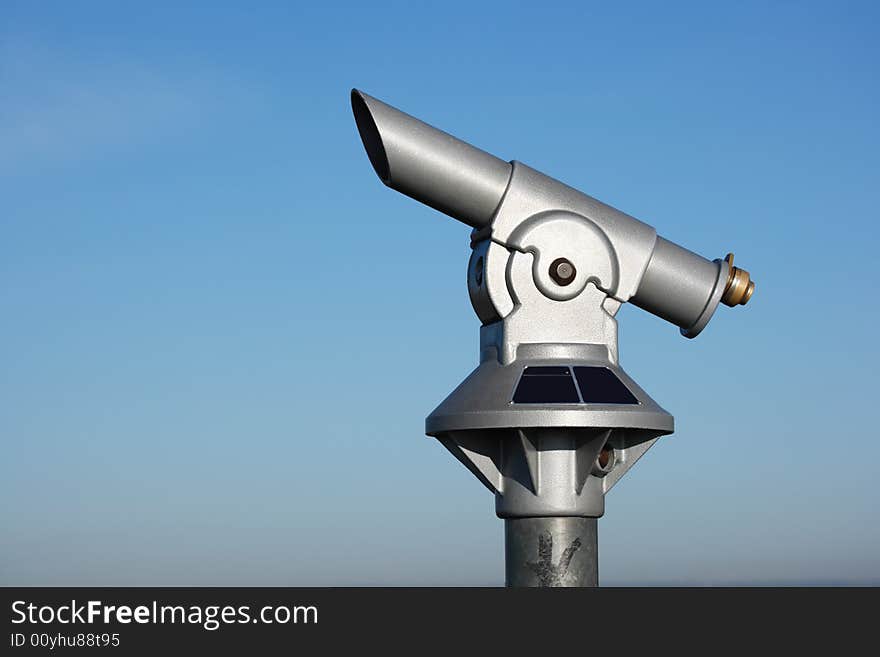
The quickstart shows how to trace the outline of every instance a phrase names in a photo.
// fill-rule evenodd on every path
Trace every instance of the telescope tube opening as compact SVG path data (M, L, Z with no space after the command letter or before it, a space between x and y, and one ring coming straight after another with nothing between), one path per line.
M364 146L373 168L384 184L477 229L488 226L508 186L512 168L510 164L353 88L351 95L352 110Z
M363 97L358 91L353 89L351 93L351 102L355 120L361 139L370 161L376 173L383 183L388 185L390 171L387 156L377 127Z

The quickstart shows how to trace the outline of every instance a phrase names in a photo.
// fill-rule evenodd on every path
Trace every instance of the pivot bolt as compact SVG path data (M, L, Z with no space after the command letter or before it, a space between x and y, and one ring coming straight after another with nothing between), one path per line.
M565 258L558 258L551 263L549 270L550 277L560 286L568 286L575 278L577 273L573 264Z

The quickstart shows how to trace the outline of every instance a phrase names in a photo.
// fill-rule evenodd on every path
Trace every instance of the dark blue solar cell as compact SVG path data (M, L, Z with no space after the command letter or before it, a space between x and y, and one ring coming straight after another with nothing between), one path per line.
M514 394L513 403L553 404L558 403L579 403L580 400L568 366L532 366L525 369Z
M610 369L603 367L578 366L573 368L578 384L582 398L585 403L604 404L639 404L638 400Z

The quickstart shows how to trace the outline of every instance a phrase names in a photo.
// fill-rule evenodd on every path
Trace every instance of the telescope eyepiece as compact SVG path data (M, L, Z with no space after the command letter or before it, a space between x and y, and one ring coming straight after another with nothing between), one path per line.
M750 275L748 271L734 266L734 254L729 252L725 258L729 266L729 274L724 293L721 300L726 305L730 307L734 307L738 305L745 305L749 301L753 294L755 289L755 282L750 279Z

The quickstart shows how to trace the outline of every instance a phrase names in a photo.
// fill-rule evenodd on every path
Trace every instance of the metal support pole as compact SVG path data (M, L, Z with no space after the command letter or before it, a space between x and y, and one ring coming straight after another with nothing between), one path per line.
M598 561L597 518L573 517L528 517L505 519L505 542L506 586L512 587L598 587Z

